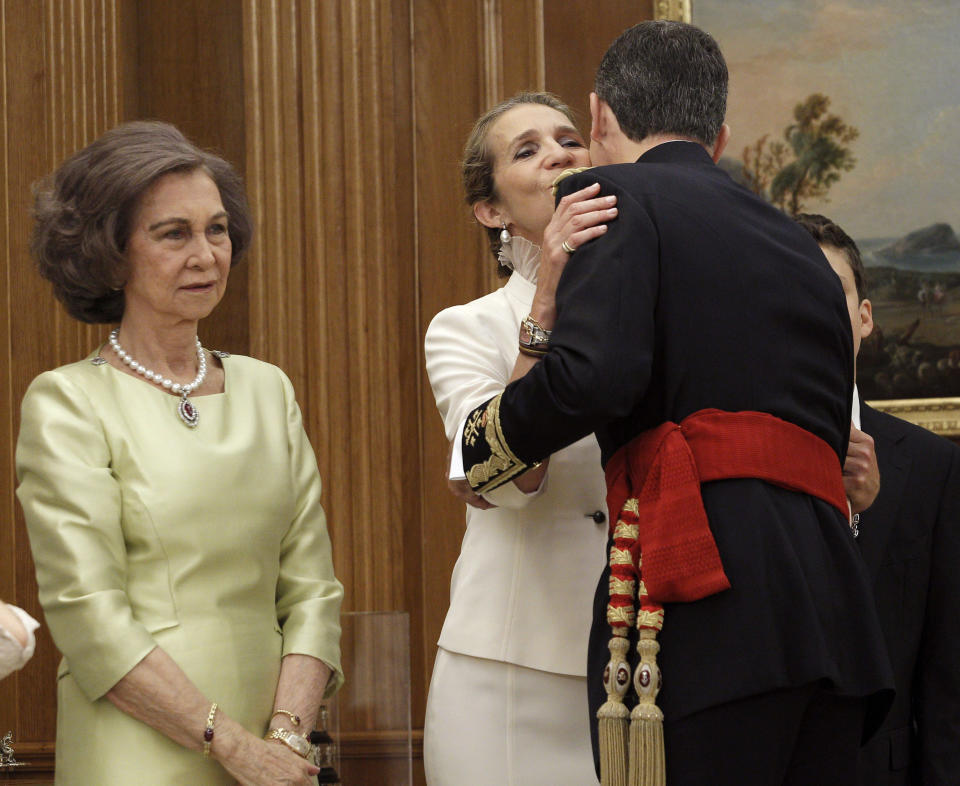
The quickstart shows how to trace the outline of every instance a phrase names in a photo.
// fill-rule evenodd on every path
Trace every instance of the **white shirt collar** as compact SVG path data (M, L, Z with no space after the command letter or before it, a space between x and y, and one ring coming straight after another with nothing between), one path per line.
M854 425L858 430L861 429L860 408L860 401L857 387L855 383L853 390L851 417Z

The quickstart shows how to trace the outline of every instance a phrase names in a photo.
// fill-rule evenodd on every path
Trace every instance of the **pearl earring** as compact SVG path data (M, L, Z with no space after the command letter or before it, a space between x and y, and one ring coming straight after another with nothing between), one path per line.
M509 245L512 239L512 237L506 227L505 222L501 222L502 224L502 229L499 236L501 245Z

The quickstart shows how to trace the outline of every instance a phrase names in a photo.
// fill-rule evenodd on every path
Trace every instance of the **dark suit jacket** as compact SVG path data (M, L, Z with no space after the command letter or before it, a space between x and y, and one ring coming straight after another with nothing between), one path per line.
M879 734L861 752L861 783L865 786L892 786L896 784L953 785L960 783L960 447L912 424L862 405L861 428L875 439L882 488L874 504L861 515L859 543L875 588L878 609L894 670L897 696Z
M849 431L853 360L849 318L840 284L813 239L785 215L734 183L696 143L670 142L648 151L636 163L595 168L562 181L561 195L600 181L603 192L617 194L619 214L605 235L581 247L570 258L557 292L558 316L548 355L528 374L470 415L462 444L464 465L475 489L507 480L519 470L594 430L604 459L642 431L710 407L767 412L797 424L827 441L839 458L845 454ZM737 698L824 679L846 696L872 696L893 684L866 572L844 516L823 501L750 479L711 482L703 487L704 504L732 589L694 603L668 605L660 638L663 687L659 702L669 720ZM595 703L604 698L601 683L608 635L600 608L588 679Z

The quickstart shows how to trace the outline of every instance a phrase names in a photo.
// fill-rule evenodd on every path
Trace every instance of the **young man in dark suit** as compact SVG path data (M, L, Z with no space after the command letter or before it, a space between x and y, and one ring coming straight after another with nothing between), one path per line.
M814 241L790 219L734 182L715 165L730 131L723 125L728 71L715 41L697 28L678 23L648 21L626 31L604 55L591 99L591 156L598 167L560 182L560 197L595 182L618 198L619 217L603 236L571 252L555 297L537 297L518 339L522 351L539 359L525 376L470 414L454 447L472 492L480 493L508 481L563 446L595 431L608 475L612 524L642 502L636 535L642 556L643 616L653 626L663 602L665 614L659 636L666 767L670 784L853 783L862 729L875 729L889 704L892 678L866 572L850 529L840 467L849 440L853 361L850 326L840 285ZM605 573L598 586L589 668L591 713L607 700L615 705L631 674L644 697L639 739L656 740L658 708L647 705L659 682L656 664L638 662L632 612L621 603L640 586L633 579L610 583ZM601 741L606 769L615 766L625 741L617 705ZM636 547L612 553L617 569L637 566ZM542 268L537 291L549 291L551 271ZM651 758L643 754L630 756L629 766L647 767ZM629 643L628 665L616 653ZM645 477L662 488L648 494ZM605 670L620 681L602 683ZM654 439L653 459L642 458Z
M860 401L855 387L853 402L853 423L874 438L882 482L875 502L860 516L858 541L874 585L878 609L896 680L896 700L877 736L860 751L860 783L864 786L945 786L960 782L960 612L960 447L922 428L877 410ZM796 219L818 243L841 280L849 309L856 353L873 330L872 304L866 297L864 269L857 244L837 225L821 215L803 214Z

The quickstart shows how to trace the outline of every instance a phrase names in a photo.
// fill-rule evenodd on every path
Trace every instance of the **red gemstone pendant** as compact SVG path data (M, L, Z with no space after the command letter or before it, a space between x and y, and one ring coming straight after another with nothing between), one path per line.
M180 418L188 427L193 428L197 426L199 419L199 413L186 396L183 396L178 407L178 413Z

